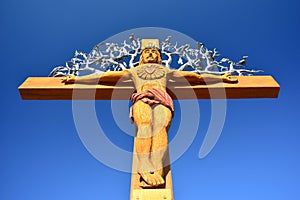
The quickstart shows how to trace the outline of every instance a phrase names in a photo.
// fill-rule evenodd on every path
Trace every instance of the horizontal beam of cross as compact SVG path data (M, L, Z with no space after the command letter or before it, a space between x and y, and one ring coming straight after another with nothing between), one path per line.
M134 90L133 84L129 82L125 83L116 84L116 82L107 83L104 85L70 84L66 85L62 83L60 78L48 77L30 77L25 80L23 84L18 88L22 99L27 100L70 100L74 99L83 100L128 100L133 92ZM173 99L222 99L226 98L228 99L251 98L277 98L279 93L280 87L278 83L270 76L240 76L238 79L238 83L218 83L206 85L189 85L188 83L182 84L170 83L168 86L168 91Z

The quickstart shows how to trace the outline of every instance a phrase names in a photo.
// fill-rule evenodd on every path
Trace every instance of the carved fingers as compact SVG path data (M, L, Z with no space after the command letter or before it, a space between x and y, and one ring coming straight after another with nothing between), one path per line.
M64 77L60 80L62 80L62 83L69 84L73 84L75 82L76 78L76 76L71 74L67 75L69 76Z
M229 73L227 73L221 76L221 77L223 81L223 82L230 83L237 83L238 82L238 78L235 76L233 76Z

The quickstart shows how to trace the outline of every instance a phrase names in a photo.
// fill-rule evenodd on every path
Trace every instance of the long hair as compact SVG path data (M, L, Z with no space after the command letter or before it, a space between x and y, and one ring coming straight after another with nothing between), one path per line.
M160 50L157 48L147 48L143 49L140 56L139 65L145 64L143 56L143 51L147 49L156 49L157 52L159 56L158 55L158 59L157 64L162 64L162 58Z

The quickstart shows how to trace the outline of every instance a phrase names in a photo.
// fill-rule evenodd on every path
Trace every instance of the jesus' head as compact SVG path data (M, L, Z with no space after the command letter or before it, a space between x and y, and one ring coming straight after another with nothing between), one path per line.
M142 51L139 63L140 65L143 64L150 63L154 63L161 64L162 62L160 51L156 48L146 48Z

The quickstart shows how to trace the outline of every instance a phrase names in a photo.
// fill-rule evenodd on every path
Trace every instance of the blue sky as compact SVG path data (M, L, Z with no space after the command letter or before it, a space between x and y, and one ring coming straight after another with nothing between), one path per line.
M111 199L129 199L130 174L112 169L99 162L86 150L77 133L72 114L72 101L22 101L16 88L29 76L47 76L54 67L63 64L72 57L75 50L90 51L94 45L120 32L139 27L163 27L181 32L198 41L202 41L210 49L216 48L225 56L237 60L243 55L249 55L248 64L253 68L265 70L264 74L272 75L281 85L279 99L256 99L228 100L226 118L222 134L217 144L211 153L203 159L198 158L199 149L209 125L212 104L207 100L199 100L201 116L196 137L188 150L172 166L175 199L200 199L213 200L228 199L295 200L300 198L299 188L300 184L300 162L299 109L298 58L300 42L299 12L300 4L294 0L279 1L263 0L246 1L242 0L184 1L104 1L50 0L38 1L2 0L0 3L1 85L0 168L0 199L9 200ZM132 137L123 133L111 119L111 125L106 120L110 119L110 101L95 102L99 121L103 120L104 127L112 141L123 149L130 150L132 143ZM175 119L171 129L176 132L179 120Z

